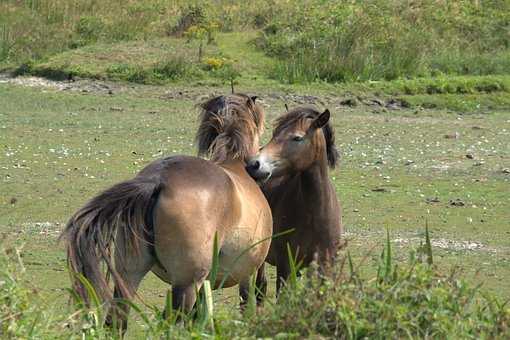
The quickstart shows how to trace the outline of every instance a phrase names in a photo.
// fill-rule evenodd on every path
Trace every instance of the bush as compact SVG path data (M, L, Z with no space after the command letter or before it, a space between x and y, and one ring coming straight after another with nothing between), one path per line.
M206 23L207 19L204 7L197 5L191 5L184 9L183 8L180 18L179 18L176 26L168 33L177 36L181 36L193 26L200 26Z
M382 338L502 338L510 334L510 308L499 300L482 293L459 278L454 271L446 274L440 273L433 264L432 250L427 230L425 244L411 254L408 265L398 264L393 261L389 234L377 268L377 275L373 278L364 278L359 275L349 256L325 277L317 274L315 267L303 275L302 279L291 278L279 298L277 304L266 307L262 314L250 321L248 335L252 332L258 337L273 337L283 333L287 336L310 337L316 336L349 339Z

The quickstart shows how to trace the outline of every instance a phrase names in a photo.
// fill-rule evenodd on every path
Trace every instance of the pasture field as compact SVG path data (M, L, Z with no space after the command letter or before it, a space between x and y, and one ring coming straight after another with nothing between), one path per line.
M282 304L274 304L274 268L269 268L269 307L245 318L238 313L237 287L214 293L217 338L248 337L347 337L507 338L510 331L510 308L499 301L510 300L510 125L509 2L422 0L410 7L399 1L249 1L126 1L122 7L116 1L6 0L0 6L0 337L109 337L95 328L92 311L73 326L75 309L69 302L69 280L64 249L58 238L69 217L91 197L116 182L130 178L151 161L161 157L181 154L196 155L194 136L198 121L197 104L212 96L230 92L231 82L237 91L257 96L266 111L267 127L263 142L271 137L271 122L289 106L312 105L330 110L340 156L339 166L330 173L343 208L342 216L354 274L337 286L304 278L283 293ZM168 287L150 273L140 287L139 313L133 313L129 336L201 338L215 336L199 327L163 327L164 333L150 330L143 313L164 306ZM433 272L407 260L420 252L427 225L434 257ZM311 284L321 297L309 296ZM333 323L330 308L338 313Z

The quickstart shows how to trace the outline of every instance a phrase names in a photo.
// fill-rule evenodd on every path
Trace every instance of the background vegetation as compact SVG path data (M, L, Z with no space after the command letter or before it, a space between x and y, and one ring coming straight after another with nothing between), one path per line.
M407 1L376 0L374 1L303 2L299 11L283 11L266 26L260 43L266 52L284 59L275 65L275 78L288 82L322 80L330 82L385 79L390 80L402 77L414 77L447 74L463 75L506 74L510 71L509 57L510 37L510 3L506 1L441 1L435 0Z
M100 43L116 43L130 41L147 41L165 37L167 42L179 37L178 43L161 46L161 59L145 66L143 61L134 66L121 63L93 76L149 83L195 77L206 77L203 71L217 70L225 63L214 49L209 53L214 59L202 64L202 56L206 45L214 45L216 32L261 31L253 42L271 58L271 64L261 76L288 83L318 81L337 82L435 76L442 74L467 75L508 74L510 70L510 2L503 0L478 1L472 0L447 1L443 0L399 1L395 0L351 1L287 0L260 0L245 2L221 0L196 2L155 0L136 1L60 0L7 0L0 3L0 63L13 65L26 64L21 72L30 72L32 63L38 63L62 52ZM190 50L196 51L197 61L190 63ZM70 75L92 75L75 69Z

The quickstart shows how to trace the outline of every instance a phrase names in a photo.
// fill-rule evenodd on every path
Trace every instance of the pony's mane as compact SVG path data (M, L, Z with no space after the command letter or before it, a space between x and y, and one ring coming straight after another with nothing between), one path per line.
M321 114L315 107L301 106L293 109L279 118L275 122L275 127L273 132L273 136L278 134L289 127L298 124L304 123L308 119L314 119ZM335 144L335 134L332 126L329 121L325 126L322 127L322 131L325 138L328 164L331 168L335 168L338 162L339 154Z
M198 146L198 154L201 156L207 156L214 162L221 162L238 159L243 160L251 155L254 139L263 131L264 115L262 108L254 102L254 99L244 94L230 94L232 95L220 96L208 100L201 104L200 124L196 135L196 139Z

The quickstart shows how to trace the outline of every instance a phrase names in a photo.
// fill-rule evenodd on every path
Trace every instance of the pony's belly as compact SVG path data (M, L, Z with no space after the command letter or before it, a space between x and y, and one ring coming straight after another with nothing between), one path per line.
M219 255L219 270L217 284L225 279L224 287L229 287L249 278L258 269L265 259L269 250L270 240L260 241L271 236L271 228L266 232L261 233L262 230L257 230L253 228L238 228L229 233L224 240Z
M159 278L163 281L169 284L173 283L171 282L172 280L168 272L158 264L155 264L151 269L152 272Z

